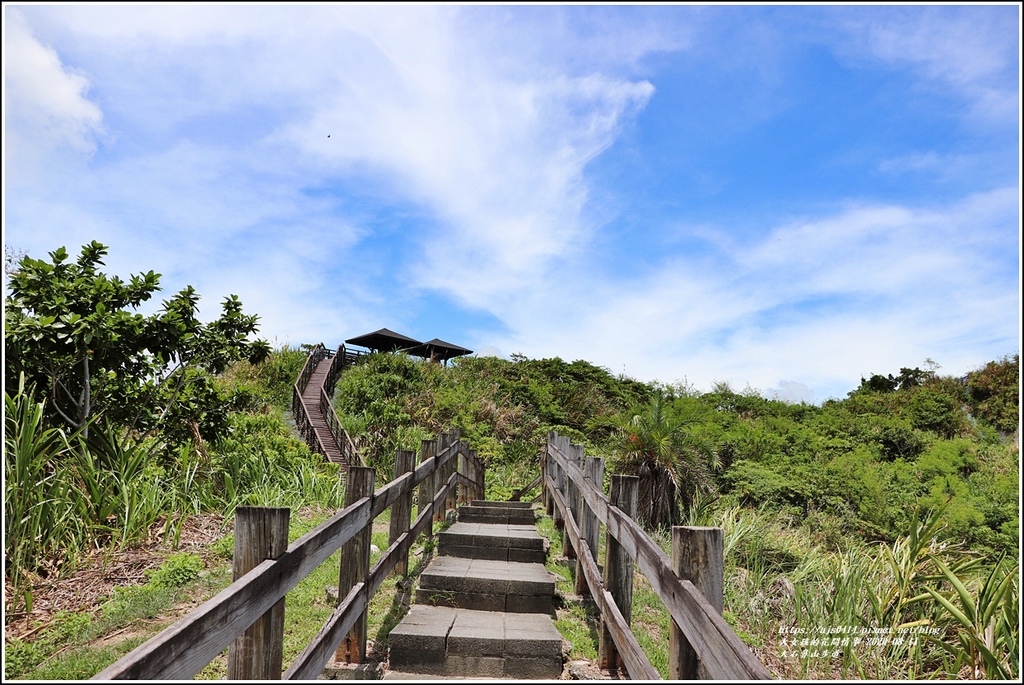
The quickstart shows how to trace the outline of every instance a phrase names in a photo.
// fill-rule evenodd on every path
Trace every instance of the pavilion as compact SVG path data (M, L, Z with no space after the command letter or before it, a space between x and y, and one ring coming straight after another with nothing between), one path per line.
M386 328L382 328L377 331L345 340L345 343L367 348L376 352L392 352L423 344L417 340L392 331Z
M435 338L429 341L401 350L411 355L418 356L428 359L446 363L448 359L465 355L472 354L472 350Z

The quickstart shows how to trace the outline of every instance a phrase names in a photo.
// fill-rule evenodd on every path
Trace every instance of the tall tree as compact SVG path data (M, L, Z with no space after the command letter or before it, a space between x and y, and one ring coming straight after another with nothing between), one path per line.
M680 523L682 512L688 510L699 493L710 491L712 485L711 472L720 466L713 444L698 431L702 410L695 404L686 404L677 408L664 392L658 391L647 404L638 405L608 421L614 430L610 442L614 455L614 466L618 472L639 476L637 520L650 527L662 527Z
M78 259L70 262L64 246L50 253L50 262L23 256L9 276L9 293L5 300L5 378L10 387L16 387L20 373L48 395L52 421L82 430L100 413L116 425L144 432L160 430L172 441L195 434L213 438L224 426L223 400L213 390L209 375L223 371L230 363L244 358L257 363L270 352L265 340L248 340L257 330L258 316L244 314L237 296L225 297L220 317L206 325L198 319L198 295L190 285L165 302L157 313L147 317L136 310L159 290L159 275L152 271L132 276L127 282L99 271L108 248L96 241L84 246Z

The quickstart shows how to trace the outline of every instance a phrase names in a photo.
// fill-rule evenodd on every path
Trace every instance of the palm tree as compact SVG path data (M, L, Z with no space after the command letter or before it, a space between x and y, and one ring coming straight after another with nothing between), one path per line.
M698 495L712 491L712 470L719 468L719 461L712 442L703 436L698 429L702 411L696 404L678 405L659 390L647 404L638 405L607 421L613 430L610 438L613 455L612 465L616 472L639 476L637 521L652 528L674 525L682 521L682 513L690 508Z

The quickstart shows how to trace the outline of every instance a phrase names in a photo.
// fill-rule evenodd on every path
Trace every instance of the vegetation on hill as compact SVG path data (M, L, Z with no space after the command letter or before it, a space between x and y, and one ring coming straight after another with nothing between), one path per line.
M363 459L390 474L389 460L397 448L416 449L419 440L445 427L458 427L491 465L518 464L521 479L528 480L538 461L537 450L551 429L582 443L589 453L612 458L615 471L650 475L650 515L644 519L653 526L682 522L699 501L716 495L724 506L762 507L801 518L821 540L838 548L849 538L892 541L907 530L915 511L943 510L944 535L980 550L1015 549L1019 524L1016 444L1006 417L1015 410L1020 355L993 362L962 380L939 376L934 372L903 368L899 382L881 384L874 375L842 400L830 400L820 407L765 399L752 390L738 394L723 384L706 394L688 388L643 385L582 361L481 358L459 358L449 367L421 362L400 354L377 354L344 373L336 389L335 405L351 435L360 436Z
M941 377L934 369L904 368L897 377L873 375L842 399L815 406L764 399L755 391L738 393L723 384L704 394L690 388L639 384L582 361L479 358L460 358L447 367L383 353L344 373L334 400L350 433L367 437L361 444L363 460L390 475L394 449L411 449L442 426L458 427L478 448L488 465L490 489L507 494L531 480L539 465L537 449L551 429L584 444L587 454L608 457L611 472L636 473L646 485L639 516L656 536L670 522L721 526L726 534L726 616L761 659L784 678L922 678L926 677L1015 678L1019 672L1018 572L1019 566L1019 458L1017 435L1019 355L1007 356L961 378ZM664 614L643 628L656 637L648 643L652 650L663 649L668 639Z
M342 501L338 477L294 437L282 414L290 401L291 388L306 358L304 351L284 349L273 354L265 341L248 339L256 330L257 317L244 314L236 297L225 299L220 317L205 325L198 320L198 294L189 286L164 303L159 313L146 317L135 310L159 290L159 276L151 271L124 281L100 272L106 247L94 241L71 263L63 247L51 253L49 262L24 256L8 264L9 291L5 300L5 375L4 480L5 574L8 608L31 605L33 580L58 575L88 548L125 545L143 539L158 524L172 540L188 515L203 512L230 513L238 504L302 503L311 498L326 505Z
M785 677L1018 677L1019 488L1019 354L995 360L961 378L939 376L936 364L870 376L844 398L815 406L764 399L755 391L735 392L724 383L703 394L689 387L640 383L580 360L462 357L445 366L395 354L375 354L345 371L337 385L334 403L365 462L389 479L396 449L413 449L442 430L458 427L488 464L488 497L504 498L536 476L540 449L552 429L610 461L606 473L629 472L642 478L640 518L656 537L670 524L719 525L726 531L726 617L763 660ZM67 573L86 549L133 545L159 528L172 542L189 515L210 511L227 516L240 504L337 507L344 497L337 469L309 452L289 424L290 391L306 358L305 349L272 349L253 339L257 321L229 297L218 320L204 325L196 320L197 295L187 287L149 318L133 312L158 289L157 274L136 275L127 283L100 273L105 247L93 242L72 265L60 249L46 262L23 257L12 270L5 306L5 570L7 615L30 609L37 580ZM919 626L913 641L848 646L825 657L783 642L786 630L885 629L893 636Z

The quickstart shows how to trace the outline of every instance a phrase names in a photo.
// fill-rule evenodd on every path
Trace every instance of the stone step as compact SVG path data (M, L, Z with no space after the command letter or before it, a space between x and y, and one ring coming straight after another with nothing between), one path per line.
M417 604L410 607L408 614L390 633L389 669L442 676L531 679L557 679L562 673L562 640L550 616L543 614L504 613Z
M438 554L447 556L535 563L542 563L546 560L548 544L547 540L538 534L535 526L531 525L460 522L453 523L447 530L438 533Z
M529 503L523 502L498 502L479 500L474 500L470 504L461 506L458 512L458 520L466 522L489 523L500 523L524 525L536 525L536 515Z
M502 508L509 509L532 509L532 505L528 502L510 501L472 500L470 503L471 506L480 507L485 507L498 509Z
M496 612L539 613L553 614L554 581L542 563L528 563L502 560L478 559L450 556L438 556L421 572L416 597L416 603Z

